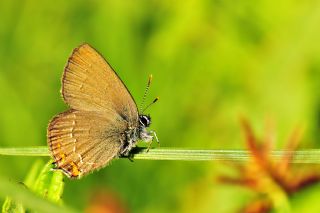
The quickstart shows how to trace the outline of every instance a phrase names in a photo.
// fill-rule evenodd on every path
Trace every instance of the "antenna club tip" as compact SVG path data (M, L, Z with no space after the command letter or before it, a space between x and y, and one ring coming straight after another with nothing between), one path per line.
M151 74L149 75L148 84L150 84L153 78L153 75Z
M159 99L159 97L156 97L153 102L154 103L158 101Z

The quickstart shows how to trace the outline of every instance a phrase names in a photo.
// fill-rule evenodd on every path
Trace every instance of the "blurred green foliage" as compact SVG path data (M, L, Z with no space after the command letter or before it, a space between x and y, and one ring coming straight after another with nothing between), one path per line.
M152 129L156 130L162 146L216 149L236 149L245 148L238 119L240 114L249 117L258 133L262 134L264 118L273 118L277 126L278 149L283 144L293 128L300 124L306 128L301 147L318 148L320 117L320 6L318 1L271 1L265 0L241 2L216 0L160 1L96 1L39 1L31 0L17 1L1 0L0 8L0 145L5 147L46 145L46 126L51 117L67 108L60 97L60 80L64 65L73 48L84 42L88 42L102 53L127 85L137 102L141 102L148 75L152 72L154 79L148 98L149 102L156 96L160 96L161 100L148 111L153 119ZM66 180L64 202L79 209L85 209L98 192L115 195L130 212L229 212L237 210L251 199L252 193L237 187L220 185L214 181L219 172L228 170L225 165L200 162L169 162L116 160L108 167L77 181ZM0 174L22 181L35 158L0 156ZM310 192L319 193L319 188ZM309 207L304 201L305 210Z
M46 164L41 160L37 159L32 166L24 181L18 183L15 181L9 180L0 176L0 196L2 197L6 196L5 200L2 207L2 213L26 213L24 212L32 213L39 212L54 213L58 212L65 213L74 213L75 211L65 207L61 206L62 202L61 197L63 190L64 183L63 180L63 174L60 172L49 172L53 166L51 160Z

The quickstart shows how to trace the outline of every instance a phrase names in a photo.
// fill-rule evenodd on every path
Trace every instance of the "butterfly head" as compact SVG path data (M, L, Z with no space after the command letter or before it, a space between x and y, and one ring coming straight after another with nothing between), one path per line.
M151 123L151 119L150 115L139 115L139 121L140 125L142 125L144 127L149 127Z
M145 127L149 127L151 123L151 119L150 115L139 115L139 122L141 125L141 126Z
M152 142L155 135L157 142L158 140L156 136L154 131L149 131L148 132L147 127L149 127L151 123L151 119L150 115L139 115L139 139L140 139L146 142Z

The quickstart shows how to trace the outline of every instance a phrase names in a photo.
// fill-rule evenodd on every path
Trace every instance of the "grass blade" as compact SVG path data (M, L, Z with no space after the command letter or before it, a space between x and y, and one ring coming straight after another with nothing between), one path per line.
M130 158L132 159L155 160L171 160L194 161L248 161L250 158L250 153L246 150L206 150L202 149L170 148L163 147L161 148L156 148L150 149L148 153L146 148L136 148L132 150ZM304 150L291 151L281 150L275 150L271 152L271 156L275 159L280 159L284 155L293 155L293 163L301 163L320 164L320 149L308 149ZM0 155L39 156L49 156L49 152L47 146L42 146L40 147L32 147L10 148L0 148Z

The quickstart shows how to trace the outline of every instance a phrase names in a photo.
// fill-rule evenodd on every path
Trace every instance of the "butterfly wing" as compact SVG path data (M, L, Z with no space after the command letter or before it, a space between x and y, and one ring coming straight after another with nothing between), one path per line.
M114 110L118 112L123 118L135 124L138 123L138 110L133 98L121 80L102 56L97 51L87 44L83 44L74 50L67 63L62 80L62 94L65 101L72 109L83 111L101 111L99 112Z
M112 159L118 155L125 146L126 137L125 132L130 128L136 128L138 125L138 111L133 98L121 80L101 55L95 50L87 44L83 44L74 50L65 68L62 80L62 95L65 101L72 109L58 115L49 123L47 135L50 150L54 158L57 169L61 169L64 173L70 177L79 177L104 166Z
M119 153L121 148L124 144L125 136L123 133L127 127L127 125L117 113L108 113L103 114L95 112L90 112L74 110L70 110L59 114L53 118L48 127L48 142L51 153L55 160L56 168L61 170L68 176L72 178L78 178L94 170L98 169L107 165L109 161L116 157Z

